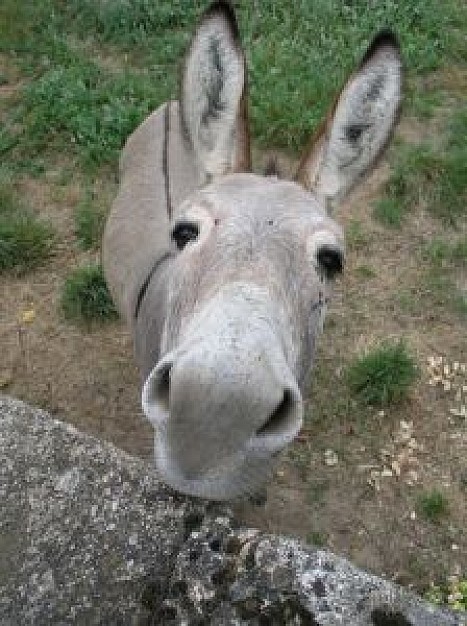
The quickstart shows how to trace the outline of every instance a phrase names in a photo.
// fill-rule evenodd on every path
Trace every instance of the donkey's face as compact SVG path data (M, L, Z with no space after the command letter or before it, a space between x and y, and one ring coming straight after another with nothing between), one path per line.
M275 457L297 435L302 423L302 400L300 388L313 361L315 342L323 321L329 278L342 269L344 257L343 237L339 227L326 212L370 167L388 140L400 102L401 66L398 47L393 36L385 32L375 39L356 73L348 81L311 148L303 156L294 182L237 172L248 169L250 160L245 99L245 66L234 15L227 4L217 2L204 14L188 53L182 85L181 112L186 135L207 184L176 208L172 222L173 258L167 281L167 305L159 354L163 355L147 377L143 391L143 409L155 427L155 457L163 479L183 492L215 499L227 499L253 491L266 479Z

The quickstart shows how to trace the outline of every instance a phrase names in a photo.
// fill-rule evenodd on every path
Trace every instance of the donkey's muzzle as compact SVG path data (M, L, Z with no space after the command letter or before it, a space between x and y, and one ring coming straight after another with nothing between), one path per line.
M226 499L250 490L255 483L268 479L263 470L280 451L294 439L302 424L303 409L301 395L271 321L242 313L242 325L233 323L233 312L227 312L222 310L213 311L215 322L209 314L203 333L190 335L179 347L162 358L149 375L144 386L142 401L145 413L156 429L156 463L165 480L180 490L211 498ZM218 486L223 484L223 494L217 494Z

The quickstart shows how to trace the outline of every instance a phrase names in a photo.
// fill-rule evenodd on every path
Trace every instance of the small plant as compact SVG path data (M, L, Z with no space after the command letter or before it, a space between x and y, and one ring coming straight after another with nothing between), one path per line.
M386 197L381 199L375 204L373 212L374 217L384 225L389 227L396 228L400 228L404 215L404 208L401 202L394 198Z
M446 498L443 493L436 489L431 490L433 491L426 492L420 495L418 501L418 508L420 515L430 522L437 522L448 513L448 503Z
M326 498L326 494L330 487L330 484L328 480L315 480L309 482L308 487L308 501L313 504L318 505L324 504Z
M374 269L367 265L363 264L355 268L355 272L362 278L369 279L373 278L377 275Z
M88 193L85 198L78 207L75 214L75 233L80 245L82 249L86 250L98 248L100 244L105 218L104 212L98 207L94 206Z
M347 228L346 237L349 248L353 250L358 250L367 249L370 243L370 236L365 232L361 223L359 220L354 219L349 222Z
M322 547L326 546L327 540L325 534L319 531L312 531L307 538L309 543L317 547Z
M405 146L400 150L394 163L392 172L386 184L386 198L377 210L383 218L393 218L393 208L398 205L402 215L420 204L426 207L429 212L449 224L455 224L459 218L466 215L467 197L467 148L464 139L467 132L467 106L457 111L450 121L449 135L443 147L434 148L432 144L426 144ZM394 203L392 208L386 199Z
M356 359L347 372L347 381L352 392L368 405L377 406L385 406L403 399L407 394L409 388L417 376L417 368L413 359L409 354L403 340L396 343L385 342L381 345L367 354Z
M50 255L54 238L53 230L48 224L40 220L31 212L25 209L18 201L12 191L4 187L0 192L0 271L13 270L22 273L37 266Z
M101 265L89 265L76 269L66 280L63 289L61 300L62 311L67 319L84 322L111 320L117 318L117 313L106 284Z
M440 585L432 585L424 594L425 599L437 605L447 605L451 610L467 612L467 578L461 579L457 577L453 577L448 579L447 583Z

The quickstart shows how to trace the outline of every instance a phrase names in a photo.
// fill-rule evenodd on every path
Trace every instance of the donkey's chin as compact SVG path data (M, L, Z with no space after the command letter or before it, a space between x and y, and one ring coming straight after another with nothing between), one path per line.
M154 442L155 460L156 467L162 481L177 491L187 495L218 501L237 500L257 493L269 479L276 464L277 455L269 456L250 451L240 451L223 460L222 466L208 469L196 477L184 476L176 460L172 458L165 443L164 438L156 433Z

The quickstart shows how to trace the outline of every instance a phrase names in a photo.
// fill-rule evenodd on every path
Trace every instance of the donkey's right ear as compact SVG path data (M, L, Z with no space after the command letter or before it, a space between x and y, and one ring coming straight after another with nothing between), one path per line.
M203 15L194 35L186 57L181 86L181 114L183 127L201 167L205 172L207 180L226 173L250 170L250 153L246 93L246 66L244 54L240 42L238 26L233 9L227 1L214 2Z

